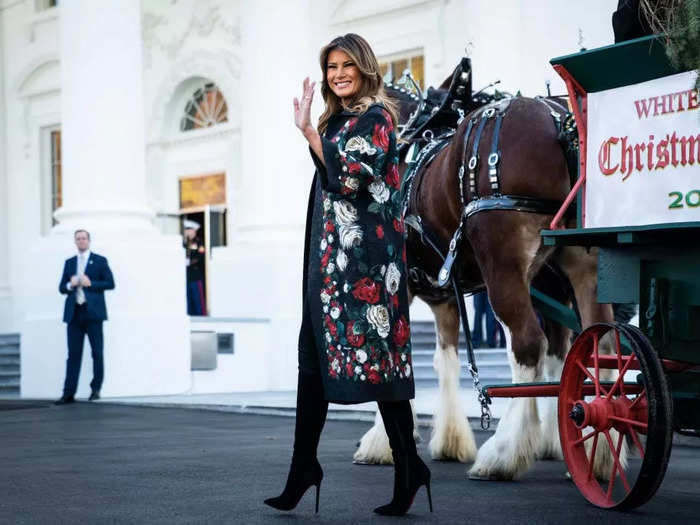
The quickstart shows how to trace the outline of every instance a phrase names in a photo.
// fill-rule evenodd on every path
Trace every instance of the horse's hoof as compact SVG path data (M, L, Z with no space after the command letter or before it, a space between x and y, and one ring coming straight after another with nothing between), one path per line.
M483 474L471 473L471 471L468 475L468 479L478 481L508 481L512 480L512 476L511 478L495 473Z
M361 458L363 459L353 459L353 464L360 465L380 465L381 463L376 461L372 461L367 459Z

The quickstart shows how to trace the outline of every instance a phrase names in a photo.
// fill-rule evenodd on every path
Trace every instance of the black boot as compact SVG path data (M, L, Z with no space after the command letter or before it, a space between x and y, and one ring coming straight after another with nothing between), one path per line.
M379 408L389 440L395 467L394 491L391 503L375 508L374 512L382 515L401 516L406 514L411 506L418 490L421 486L425 485L428 494L429 508L433 512L430 488L430 471L418 455L413 434L413 417L409 401L400 401L398 402L378 402Z
M304 373L300 371L298 377L298 384L294 448L292 461L285 488L280 496L273 498L266 499L264 503L279 510L290 510L296 507L304 493L312 486L316 486L316 512L318 512L320 486L323 476L323 472L317 458L317 450L320 437L325 421L328 408L328 403L324 398L321 375Z

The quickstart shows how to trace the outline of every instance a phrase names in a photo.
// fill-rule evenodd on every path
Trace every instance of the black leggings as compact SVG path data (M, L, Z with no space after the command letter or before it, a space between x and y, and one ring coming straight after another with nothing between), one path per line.
M319 354L316 342L310 310L307 299L304 303L302 322L299 336L298 357L298 368L300 372L307 374L320 375L321 371L319 359Z

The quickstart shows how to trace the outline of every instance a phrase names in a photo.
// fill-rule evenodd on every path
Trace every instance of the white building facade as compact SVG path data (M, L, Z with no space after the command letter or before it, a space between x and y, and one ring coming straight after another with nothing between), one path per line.
M306 75L319 80L318 49L336 35L353 31L366 37L389 72L409 65L426 86L441 84L465 53L471 57L475 90L500 78L499 89L531 96L545 93L548 81L554 94L564 93L564 86L547 62L552 57L612 43L611 17L616 0L568 1L346 0L246 0L0 0L0 332L21 334L21 396L50 398L60 393L65 370L66 344L58 282L63 261L74 253L72 234L77 227L91 231L93 250L109 258L117 288L105 294L110 318L105 324L105 396L114 396L291 389L295 386L305 211L313 169L304 141L293 125L292 101ZM186 316L185 259L177 218L185 216L201 217L209 232L206 292L209 316L194 319ZM233 333L233 353L219 353L213 370L191 370L191 332ZM90 372L90 358L84 358L78 396L87 393ZM411 308L414 318L430 318L428 309L418 302ZM318 95L314 112L322 111Z

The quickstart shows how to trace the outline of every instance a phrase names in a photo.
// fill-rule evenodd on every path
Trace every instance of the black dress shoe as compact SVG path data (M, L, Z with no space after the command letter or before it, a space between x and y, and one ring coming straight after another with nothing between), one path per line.
M95 401L100 399L100 392L98 391L93 391L89 397L88 400L91 401Z
M61 405L70 404L75 402L74 395L66 396L65 395L61 397L61 398L54 402L54 405Z

